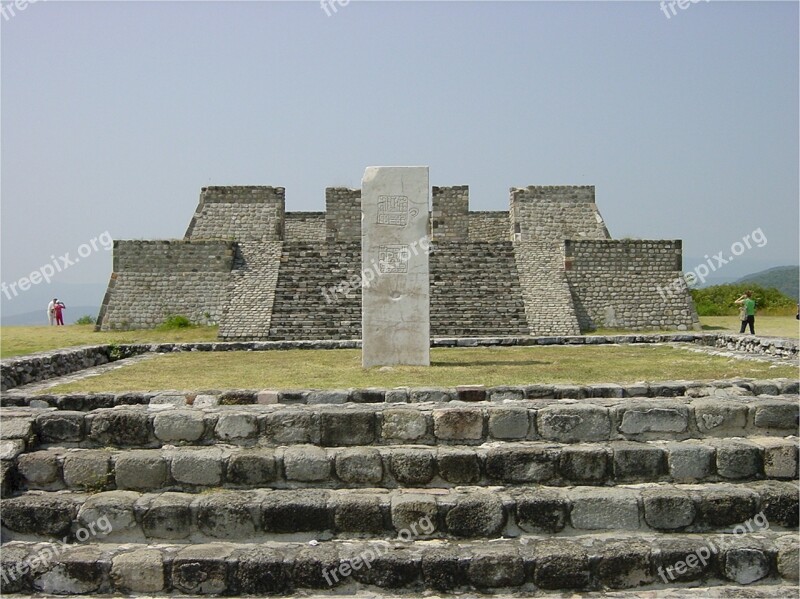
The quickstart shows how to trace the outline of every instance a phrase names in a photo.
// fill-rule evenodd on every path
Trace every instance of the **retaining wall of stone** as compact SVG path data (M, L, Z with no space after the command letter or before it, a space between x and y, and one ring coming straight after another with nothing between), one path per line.
M469 213L469 241L505 242L512 239L511 230L511 223L508 211L478 211Z
M463 241L469 239L469 227L470 223L469 210L469 186L432 187L432 205L430 225L433 241Z
M326 208L325 216L326 238L328 242L347 241L361 241L361 190L346 188L336 187L334 188L326 188L325 192Z
M519 241L541 241L560 242L566 239L611 239L608 231L595 203L595 186L530 186L525 188L512 188L510 194L510 214L512 230Z
M284 187L258 186L215 186L202 189L198 206L185 234L186 239L226 239L248 241L279 241L284 239L285 191Z
M285 240L291 241L325 242L326 238L326 212L287 212L285 215Z

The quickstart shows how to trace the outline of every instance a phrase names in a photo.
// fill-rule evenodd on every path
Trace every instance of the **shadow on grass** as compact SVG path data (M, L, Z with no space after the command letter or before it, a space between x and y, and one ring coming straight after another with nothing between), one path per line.
M702 325L702 330L728 330L727 328L722 326Z
M431 366L452 367L474 366L478 367L483 366L528 366L549 365L553 365L555 362L547 361L537 361L533 360L529 361L501 360L489 360L485 361L478 360L474 361L445 362L441 361L431 361Z

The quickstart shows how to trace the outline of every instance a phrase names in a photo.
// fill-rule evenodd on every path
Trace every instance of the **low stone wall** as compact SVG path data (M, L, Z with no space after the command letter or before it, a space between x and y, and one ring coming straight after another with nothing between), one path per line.
M326 236L326 216L324 212L287 212L285 215L285 241L325 242Z
M512 240L511 229L511 223L508 211L477 211L469 213L469 241L476 241L501 242Z
M146 353L166 353L192 351L259 351L301 349L360 349L361 340L323 340L224 342L99 345L51 351L0 360L0 372L2 376L2 391L28 384L43 381L116 360ZM692 343L705 346L723 347L749 353L766 354L789 359L798 357L798 342L790 339L766 338L710 333L670 334L531 337L527 336L509 337L431 338L431 347L470 347L515 346L628 344L677 343ZM4 403L9 399L4 396L2 405L21 405ZM794 391L782 391L796 393L797 385Z

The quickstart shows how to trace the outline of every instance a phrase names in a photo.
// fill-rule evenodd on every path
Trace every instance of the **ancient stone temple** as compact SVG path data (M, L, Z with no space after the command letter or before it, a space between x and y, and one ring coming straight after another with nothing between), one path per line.
M470 212L468 186L432 187L429 226L430 327L431 336L573 335L599 328L650 329L688 329L698 327L697 315L685 286L674 284L682 278L681 240L612 240L596 205L594 186L533 186L511 189L509 211ZM97 322L100 330L154 327L171 315L182 315L199 324L219 323L219 338L227 340L348 339L361 338L361 279L363 275L361 251L361 190L329 187L325 193L326 212L286 212L285 188L262 186L205 187L183 240L119 240L114 243L113 271Z

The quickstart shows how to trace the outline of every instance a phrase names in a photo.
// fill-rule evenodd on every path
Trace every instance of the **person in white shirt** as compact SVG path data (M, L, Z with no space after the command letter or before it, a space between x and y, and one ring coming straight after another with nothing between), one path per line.
M48 305L47 311L48 321L50 326L52 326L54 322L54 309L57 302L57 298L54 298Z

